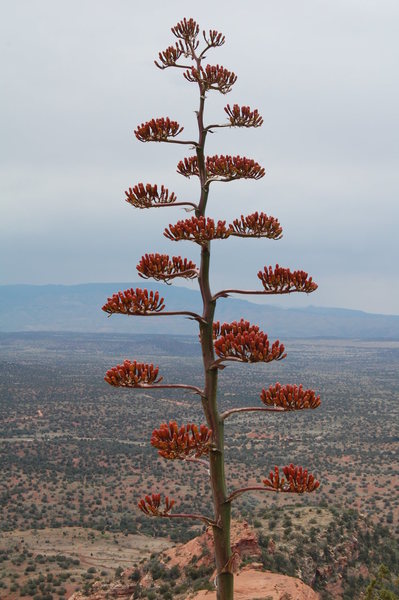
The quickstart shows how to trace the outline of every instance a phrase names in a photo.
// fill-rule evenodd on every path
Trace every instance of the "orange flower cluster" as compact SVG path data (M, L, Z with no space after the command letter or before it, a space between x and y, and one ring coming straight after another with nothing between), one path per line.
M288 268L282 268L277 263L274 271L271 266L265 267L263 271L258 271L258 276L267 292L278 294L281 293L287 293L296 291L310 293L316 290L318 286L311 278L308 278L308 273L299 270L291 272Z
M216 225L213 219L201 216L179 221L174 225L169 224L169 228L165 228L164 236L173 241L187 240L197 242L195 243L203 244L213 239L224 239L230 236L230 230L226 226L226 222L219 220Z
M199 171L197 157L193 156L191 157L187 157L180 161L177 166L177 172L182 175L188 178L195 176L199 176Z
M222 46L225 42L225 36L221 33L215 30L209 30L209 39L206 35L205 31L203 31L203 36L205 41L209 47L218 47Z
M164 141L171 137L175 137L181 133L184 128L179 125L176 121L172 121L168 118L164 118L152 119L152 120L142 124L134 131L135 135L138 140L143 142L154 141L159 142Z
M320 484L311 473L310 475L307 469L303 469L303 467L291 464L282 468L285 477L280 477L279 467L275 466L274 471L270 472L269 477L262 481L265 486L273 489L278 492L285 492L298 493L311 492L317 489Z
M163 51L158 53L159 59L162 64L160 64L156 61L154 61L157 67L161 69L165 69L166 68L175 66L177 61L184 52L180 41L180 44L176 43L175 46L170 46Z
M149 208L156 205L163 204L170 204L175 202L177 198L173 191L169 196L169 191L162 184L160 193L156 184L154 185L140 183L124 192L126 195L126 201L135 207L140 209Z
M262 212L260 213L256 212L245 217L241 214L241 219L235 219L230 226L232 231L231 235L235 235L241 237L266 237L270 239L280 239L282 236L282 228L278 220L273 217L269 216Z
M198 35L199 31L199 25L191 18L188 20L185 18L175 26L171 28L172 33L178 38L183 40L187 42L194 41Z
M155 253L157 254L145 254L137 265L137 269L139 276L145 279L152 278L159 281L168 281L176 277L181 277L189 279L192 279L198 276L198 270L195 264L191 261L187 259L183 259L179 255L178 257L174 256L170 258L169 255Z
M221 325L218 321L214 323L214 346L216 354L223 359L236 358L244 362L269 362L273 360L280 360L286 357L284 345L277 340L271 345L266 334L259 330L258 326L252 325L247 321L243 319L239 322L235 321L229 324L225 323Z
M238 104L234 104L232 109L228 103L224 109L228 116L229 116L229 120L232 126L243 127L260 127L263 123L263 118L259 114L257 108L252 112L249 106L244 106L240 107Z
M182 460L191 455L197 458L209 453L212 435L212 431L205 425L200 425L200 429L194 424L189 424L179 427L175 421L171 421L169 424L165 423L161 424L160 428L153 431L150 444L159 450L159 455L167 459L178 459Z
M159 312L163 311L165 307L163 298L160 298L159 293L138 288L135 290L131 288L113 295L102 308L103 311L111 315L111 314L142 315L153 312Z
M109 384L116 387L122 387L139 388L143 386L159 383L162 379L162 377L158 377L159 368L151 364L137 363L136 361L132 362L128 360L125 360L122 365L118 365L108 370L104 379Z
M232 72L222 66L216 65L215 67L208 64L204 69L201 65L199 69L192 67L183 73L183 77L190 82L195 82L200 84L204 90L215 90L220 92L223 94L230 92L232 87L236 81L237 77L234 72Z
M166 495L162 503L163 507L161 509L161 494L152 494L151 496L147 495L142 499L138 503L138 508L144 513L148 516L161 517L167 516L169 514L175 503L175 500L170 500Z
M278 381L275 385L271 385L267 390L263 389L260 396L261 400L265 405L270 406L280 407L287 411L293 410L310 409L316 409L320 404L320 396L316 396L314 391L310 389L304 390L302 385L286 385L282 386Z
M208 177L222 178L222 180L229 181L240 179L259 179L263 177L265 173L265 170L258 163L251 159L245 157L224 155L216 155L206 157L206 168Z

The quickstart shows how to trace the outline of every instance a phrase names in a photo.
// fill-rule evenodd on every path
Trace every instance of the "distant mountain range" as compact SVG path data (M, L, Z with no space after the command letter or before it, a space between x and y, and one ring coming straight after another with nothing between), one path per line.
M183 310L200 311L201 299L199 292L188 288L141 282L132 284L122 283L107 283L72 285L46 285L42 286L26 285L10 285L0 286L0 332L29 331L52 331L121 333L198 334L197 324L181 317L128 317L116 315L110 318L100 309L108 297L117 291L132 287L144 287L159 291L165 300L168 311ZM258 325L272 337L282 339L290 337L305 338L320 337L399 340L399 316L371 314L355 310L312 307L293 309L286 309L265 304L261 305L234 298L229 298L218 301L216 319L228 322L244 318Z

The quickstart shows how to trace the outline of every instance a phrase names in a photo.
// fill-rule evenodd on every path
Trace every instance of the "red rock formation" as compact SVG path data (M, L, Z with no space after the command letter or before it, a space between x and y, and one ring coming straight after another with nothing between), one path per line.
M251 557L255 559L261 556L261 552L256 532L245 522L233 522L231 537L234 558L233 568L236 573L235 578L235 600L261 600L267 597L277 600L319 600L320 596L308 586L298 579L274 573L262 571L262 564L256 561L240 570L239 566L243 557ZM193 557L197 558L195 566L213 566L213 541L212 532L207 530L204 534L164 552L158 556L168 569L176 565L184 572L184 568L193 561ZM89 597L78 592L72 595L68 600L104 600L108 599L131 600L136 584L117 582L105 587L100 583L94 584L93 591ZM186 600L216 600L216 592L201 591L188 596ZM140 582L141 587L150 587L152 583L151 573L147 572ZM123 575L127 577L133 571L127 570Z
M252 564L235 575L235 600L262 600L269 597L273 600L320 600L320 595L301 581L294 578L269 572L264 572L254 569ZM187 600L216 600L216 592L205 591L201 591L197 593L189 596Z
M205 533L191 540L184 545L180 545L164 552L160 555L160 559L170 568L176 565L182 569L190 563L194 556L198 558L195 564L199 566L208 566L212 565L214 561L213 542L212 529L208 529ZM234 565L238 566L244 557L260 557L261 553L256 532L245 522L233 522L231 532L231 545L233 554L235 557Z

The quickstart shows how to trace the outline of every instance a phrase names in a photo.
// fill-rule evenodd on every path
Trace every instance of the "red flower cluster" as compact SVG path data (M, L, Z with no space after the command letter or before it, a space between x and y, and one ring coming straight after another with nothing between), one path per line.
M176 121L172 121L168 118L157 118L140 125L134 132L137 139L142 142L155 141L157 142L164 141L171 137L175 137L181 133L184 128L179 125Z
M158 377L159 368L151 364L137 363L136 361L132 362L126 359L122 365L118 365L108 370L104 379L109 384L116 387L124 387L139 388L148 385L159 383L162 379L162 377Z
M191 157L187 157L180 161L177 166L177 172L182 175L188 178L192 176L199 176L198 161L196 155Z
M173 191L169 196L169 191L162 185L159 193L157 185L154 185L140 183L124 192L126 195L126 201L135 207L140 209L149 208L156 205L163 204L170 204L175 202L177 198Z
M241 214L241 219L235 219L230 226L231 230L232 230L231 235L235 235L239 237L266 237L270 239L280 239L282 236L282 228L278 220L273 217L269 216L262 212L260 213L256 212L245 217Z
M228 155L216 155L206 157L206 168L208 178L221 178L222 181L230 181L238 179L259 179L263 177L266 171L256 162L252 159L238 156L233 157Z
M208 64L204 69L201 65L199 69L192 67L183 73L186 80L198 83L202 86L204 90L215 90L220 92L223 94L230 92L232 87L236 81L237 77L234 72L232 72L222 66L216 65L215 67Z
M159 293L138 288L135 290L131 288L113 295L102 308L103 311L111 315L111 314L142 315L153 312L159 312L163 311L165 307L163 298L160 298Z
M208 39L204 30L203 32L203 36L205 41L209 47L218 47L222 46L225 42L225 36L221 33L215 30L209 30L209 37Z
M271 266L265 267L263 271L258 271L258 277L261 281L266 291L274 294L295 292L303 292L310 293L316 290L318 286L311 278L308 278L308 273L299 270L291 272L288 268L282 268L277 263L274 271Z
M145 279L152 278L156 280L168 281L176 277L181 277L189 279L192 279L198 276L198 270L195 264L191 261L187 259L182 259L179 255L178 257L174 256L170 258L169 255L155 253L157 254L145 254L141 259L136 268L140 276Z
M229 117L230 124L233 126L242 127L260 127L263 123L263 118L259 114L257 108L252 112L249 106L244 106L240 107L238 104L234 104L232 108L228 104L224 109Z
M261 400L265 405L270 406L280 407L287 411L293 410L310 409L316 409L320 404L320 396L316 396L314 391L310 389L304 390L302 385L286 385L282 386L278 381L275 385L271 385L267 390L263 389L260 396Z
M265 169L252 159L238 156L233 157L228 155L217 155L206 157L206 166L207 178L211 180L231 181L239 179L259 179L263 177L265 173ZM180 161L177 166L177 172L182 175L188 178L199 175L198 161L196 156L187 157Z
M147 495L142 499L138 503L138 508L144 513L148 516L161 517L167 516L169 514L175 503L175 501L170 499L166 495L162 503L164 505L161 509L161 494L152 494L151 496Z
M172 27L171 30L173 34L177 38L185 40L187 42L194 41L198 35L199 31L199 26L191 17L188 21L185 17L183 20L179 22L176 26Z
M213 219L201 216L179 221L174 225L169 224L169 228L165 228L164 236L173 241L188 240L203 244L213 239L224 239L230 236L230 230L226 226L226 222L219 220L216 225Z
M169 46L165 51L159 52L159 59L162 64L160 64L156 61L154 61L157 67L161 69L165 69L166 68L175 66L177 61L184 52L184 50L181 46L181 41L180 44L176 43L175 46Z
M263 480L264 485L279 492L285 492L298 493L311 492L315 490L319 487L320 483L315 479L313 475L308 473L307 469L303 469L303 467L291 464L282 468L285 478L280 476L279 469L276 465L273 471L270 472L269 477Z
M161 424L160 428L153 431L150 444L159 450L159 455L167 459L184 459L191 455L197 458L209 453L212 435L212 431L205 425L200 425L200 429L194 424L181 425L180 429L175 421L171 421L169 424L165 423Z
M216 354L223 359L236 358L244 362L269 362L273 360L280 360L286 357L284 345L277 340L271 345L266 334L259 330L258 326L252 325L247 321L241 319L240 323L235 321L229 324L225 323L221 325L218 321L214 323L214 346Z

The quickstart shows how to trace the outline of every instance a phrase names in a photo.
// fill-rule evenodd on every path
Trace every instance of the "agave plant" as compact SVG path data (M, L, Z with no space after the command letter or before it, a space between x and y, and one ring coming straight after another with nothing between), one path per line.
M255 159L239 156L221 155L205 156L207 134L220 128L231 127L259 128L264 120L257 110L245 105L226 105L227 122L208 124L204 123L204 108L209 92L230 93L237 79L237 74L220 65L203 64L206 54L226 43L224 35L215 30L203 31L203 48L199 39L200 27L193 19L183 19L171 30L176 39L175 43L159 53L156 66L163 70L170 68L182 69L184 78L197 86L199 97L197 116L198 136L196 140L181 139L184 128L177 122L167 117L152 119L138 126L134 133L140 142L173 143L195 147L195 155L182 158L177 165L177 172L186 178L198 177L198 202L181 201L163 185L137 183L126 191L126 202L138 209L183 207L194 212L192 217L166 226L164 236L172 242L194 242L199 248L199 267L185 257L154 253L143 255L137 266L138 274L145 279L151 278L168 283L177 278L197 280L203 301L201 315L190 311L166 311L166 301L159 294L138 288L118 292L108 299L103 308L108 315L153 316L181 315L197 320L202 351L204 380L202 388L186 383L163 383L155 365L127 360L108 371L104 379L112 386L153 389L168 388L191 392L200 396L206 423L179 425L174 421L163 423L152 433L151 444L165 460L198 461L205 463L209 472L209 493L213 501L213 515L174 513L175 502L157 489L138 501L138 508L149 517L197 519L212 528L214 540L217 600L232 600L234 595L233 563L230 542L231 506L233 501L246 492L307 493L315 491L320 485L315 476L301 466L290 464L280 468L276 466L260 485L231 489L225 477L224 424L227 418L242 412L282 412L318 408L321 398L301 385L275 383L260 392L260 404L252 407L232 408L221 414L218 402L218 380L221 369L231 362L262 363L284 360L287 354L280 340L270 341L267 334L244 319L222 324L214 320L216 302L232 294L281 295L295 293L311 293L318 287L305 271L266 265L257 274L262 287L254 290L225 289L212 293L210 286L211 241L233 237L278 240L282 237L282 227L276 218L261 212L239 216L229 224L222 220L216 221L207 215L211 185L216 182L230 182L242 179L257 181L265 176L265 170Z

